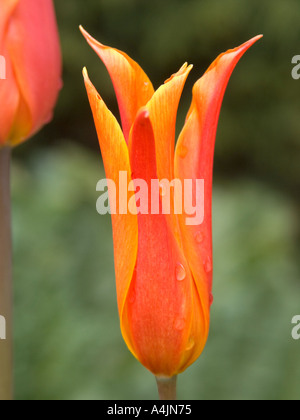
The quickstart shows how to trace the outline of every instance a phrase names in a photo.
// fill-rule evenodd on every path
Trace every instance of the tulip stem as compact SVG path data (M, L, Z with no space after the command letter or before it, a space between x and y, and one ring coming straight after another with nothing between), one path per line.
M173 376L175 377L165 378L160 378L156 377L157 384L159 396L160 400L176 400L177 398L177 376Z
M12 347L12 250L11 227L10 181L10 164L11 152L10 148L1 147L0 150L0 400L12 400L13 396L13 376Z

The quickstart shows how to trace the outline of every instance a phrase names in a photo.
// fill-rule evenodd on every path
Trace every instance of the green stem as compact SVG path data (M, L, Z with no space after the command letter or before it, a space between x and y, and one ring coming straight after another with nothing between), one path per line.
M12 400L13 396L13 374L12 345L12 251L11 228L10 182L10 167L11 149L1 147L0 150L0 318L0 400Z
M177 376L173 376L175 377L167 378L160 378L156 377L156 378L158 389L159 396L160 400L176 400L177 398Z

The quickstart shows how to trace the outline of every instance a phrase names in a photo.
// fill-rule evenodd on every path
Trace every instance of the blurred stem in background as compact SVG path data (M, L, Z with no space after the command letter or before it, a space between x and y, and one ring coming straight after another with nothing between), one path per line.
M13 383L12 341L12 251L11 228L10 184L10 170L11 148L0 148L0 316L5 318L5 330L6 339L0 340L0 400L11 400L13 392Z
M175 377L167 378L156 378L159 395L160 400L176 400L177 398L177 376L173 376Z

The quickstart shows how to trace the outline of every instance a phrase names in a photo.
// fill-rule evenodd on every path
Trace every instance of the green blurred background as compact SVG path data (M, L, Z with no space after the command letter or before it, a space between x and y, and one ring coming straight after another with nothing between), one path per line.
M291 79L292 57L300 53L299 0L160 0L55 0L64 56L64 85L53 122L32 140L15 150L13 171L14 239L16 397L21 399L154 399L157 395L154 379L130 354L121 338L115 294L112 240L110 218L96 214L96 184L104 175L94 127L81 76L82 66L87 65L91 77L110 109L118 116L114 92L104 66L82 38L78 28L79 23L102 42L126 51L141 64L157 87L186 61L195 64L181 101L178 123L179 130L190 102L192 86L218 54L262 32L265 37L246 54L232 76L222 110L217 139L215 166L214 213L215 302L212 308L211 334L204 355L179 379L179 397L183 399L300 399L300 342L291 339L292 317L300 313L299 215L300 159L300 82Z

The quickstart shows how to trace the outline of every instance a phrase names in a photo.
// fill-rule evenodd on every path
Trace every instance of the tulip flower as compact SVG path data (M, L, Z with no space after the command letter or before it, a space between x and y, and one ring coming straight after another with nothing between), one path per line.
M36 0L0 0L0 54L5 63L5 80L0 80L0 101L1 105L0 122L0 146L15 146L33 135L44 125L52 119L52 113L62 84L61 79L61 56L59 38L53 4L52 0L45 0L37 2Z
M11 149L32 136L47 123L51 120L54 107L62 84L61 79L62 64L59 39L54 9L52 0L0 0L0 102L1 106L0 119L0 315L5 331L5 340L0 340L0 400L7 400L12 399L12 312L12 258L10 208L10 184L9 177Z
M204 200L204 219L202 225L187 225L185 212L176 215L173 206L169 214L119 214L112 214L117 294L121 328L124 339L133 355L158 378L163 389L164 379L175 377L193 363L203 351L209 334L213 266L212 251L212 182L214 149L217 125L224 93L233 70L240 58L260 37L256 37L237 48L220 55L194 87L192 103L175 149L175 124L179 102L185 82L192 68L186 64L155 92L147 76L137 63L121 51L102 45L81 28L83 35L105 65L111 77L119 105L122 128L108 109L88 77L87 69L83 72L87 91L98 135L107 178L115 181L118 197L121 187L118 182L120 172L128 173L128 183L140 178L150 184L152 180L204 180L205 185Z

